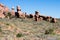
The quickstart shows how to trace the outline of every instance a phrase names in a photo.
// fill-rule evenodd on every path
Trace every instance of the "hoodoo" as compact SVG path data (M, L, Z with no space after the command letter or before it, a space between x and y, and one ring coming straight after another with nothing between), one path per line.
M36 21L42 21L43 20L55 23L57 22L56 18L54 18L50 16L46 16L42 15L44 16L40 15L39 11L35 11L35 14L34 15L32 14L27 15L26 13L21 11L21 7L18 5L16 8L17 12L15 12L14 7L11 8L11 12L10 9L2 4L0 4L0 18L5 18L6 16L9 17L7 15L10 11L10 13L13 19L13 17L21 18L25 19L26 18L32 18Z

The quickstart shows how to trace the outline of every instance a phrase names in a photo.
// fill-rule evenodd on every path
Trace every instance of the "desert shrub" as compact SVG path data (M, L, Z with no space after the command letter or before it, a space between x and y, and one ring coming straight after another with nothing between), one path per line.
M0 32L2 32L1 26L0 28Z
M45 34L52 34L54 30L55 29L47 29L49 30L45 30Z
M8 18L8 17L11 18L11 14L12 13L8 12L5 17Z
M9 11L7 15L10 17L11 15L11 13Z
M6 25L9 25L9 23L6 23Z
M22 33L19 33L15 36L18 37L22 37L23 36Z

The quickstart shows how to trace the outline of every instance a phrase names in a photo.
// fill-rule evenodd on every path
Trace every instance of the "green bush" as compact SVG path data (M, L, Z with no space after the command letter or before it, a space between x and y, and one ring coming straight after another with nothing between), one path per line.
M11 18L11 14L12 13L8 12L5 17L8 18L8 17Z
M6 25L9 25L9 23L6 23Z
M45 30L45 34L52 34L54 30L55 29L47 29L49 30Z
M23 36L22 33L19 33L15 36L18 37L22 37Z
M10 17L11 15L11 13L9 11L7 15Z
M0 28L0 32L2 32L1 26Z

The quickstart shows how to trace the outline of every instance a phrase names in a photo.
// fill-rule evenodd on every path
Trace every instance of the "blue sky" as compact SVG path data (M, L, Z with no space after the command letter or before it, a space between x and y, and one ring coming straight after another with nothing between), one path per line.
M23 12L27 12L27 14L31 14L30 13L34 14L36 10L40 12L41 15L51 16L56 18L60 18L60 0L0 0L0 3L2 3L7 6L11 9L12 6L14 6L16 12L16 6L19 5L20 5L21 8Z

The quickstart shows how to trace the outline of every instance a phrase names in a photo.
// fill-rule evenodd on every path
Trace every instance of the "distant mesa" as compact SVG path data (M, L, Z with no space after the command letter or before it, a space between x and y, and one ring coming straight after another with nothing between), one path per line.
M11 10L7 7L2 4L0 4L0 18L9 18L7 19L12 18L24 18L22 19L28 18L32 18L36 21L42 21L43 20L55 23L57 22L56 18L54 18L50 16L48 16L40 15L39 11L35 11L35 12L34 16L33 14L27 14L26 12L22 12L21 9L21 7L19 5L17 6L16 7L17 12L16 13L14 7L11 8Z

